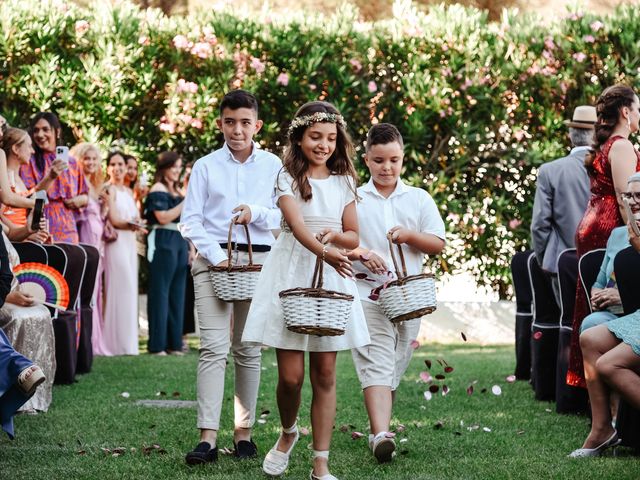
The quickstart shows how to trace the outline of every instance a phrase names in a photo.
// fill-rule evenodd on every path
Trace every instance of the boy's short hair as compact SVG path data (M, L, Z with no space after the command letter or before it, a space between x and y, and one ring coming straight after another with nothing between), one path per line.
M224 96L220 104L219 111L221 117L225 108L229 108L227 109L236 110L242 108L247 108L252 109L258 116L258 102L255 96L251 93L244 90L238 89L229 92Z
M379 123L371 127L367 135L366 146L366 151L369 151L372 146L379 144L386 144L396 142L400 145L401 148L404 148L404 144L402 136L397 128L393 124L387 123Z

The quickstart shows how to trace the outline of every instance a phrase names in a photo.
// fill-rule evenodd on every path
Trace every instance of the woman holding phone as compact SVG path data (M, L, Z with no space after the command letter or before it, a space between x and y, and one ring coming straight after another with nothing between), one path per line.
M67 154L62 154L63 170L47 190L49 202L44 208L45 214L49 222L49 230L54 242L65 242L77 244L79 239L76 223L75 213L80 209L86 206L88 201L88 189L83 174L74 158L68 156L68 151L63 149ZM31 122L29 132L34 144L34 153L31 157L29 163L21 166L20 175L27 189L35 188L43 179L56 161L56 147L61 134L61 125L56 115L50 112L40 112L34 116Z
M138 355L138 267L135 232L144 229L140 222L139 214L130 188L125 185L126 165L123 153L116 151L110 153L107 158L107 172L109 177L107 218L118 232L117 239L105 245L105 300L104 321L102 335L102 355Z

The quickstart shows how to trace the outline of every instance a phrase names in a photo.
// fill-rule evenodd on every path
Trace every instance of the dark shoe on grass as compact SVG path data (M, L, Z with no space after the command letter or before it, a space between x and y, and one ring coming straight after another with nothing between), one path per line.
M195 449L188 453L185 458L186 463L190 465L198 465L206 463L212 463L217 461L218 455L218 451L217 447L211 448L211 445L207 442L200 442Z
M237 443L234 440L234 445L235 449L234 456L239 459L244 459L253 458L257 457L257 447L252 439L248 441L242 440Z

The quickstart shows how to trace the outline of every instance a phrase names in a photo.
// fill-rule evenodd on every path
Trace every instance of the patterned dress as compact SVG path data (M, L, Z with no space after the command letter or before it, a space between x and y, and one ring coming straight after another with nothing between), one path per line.
M84 176L75 159L70 156L68 168L55 179L47 191L49 202L44 208L45 215L49 222L49 230L54 242L65 242L77 244L79 240L76 224L75 211L67 207L63 201L87 193L88 189ZM44 153L45 166L43 171L39 171L36 165L35 156L31 157L29 164L21 165L20 175L27 189L34 188L49 170L55 158L55 153Z
M590 173L591 195L588 206L576 232L576 248L579 257L590 251L599 248L605 248L609 237L613 229L624 224L618 206L611 170L611 165L608 159L610 149L614 142L623 137L615 136L607 140L595 157ZM588 306L588 299L578 277L572 334L569 369L567 375L567 384L574 386L586 386L584 375L582 354L579 343L580 328L583 320L590 312ZM640 152L636 152L637 159L636 171L640 171Z

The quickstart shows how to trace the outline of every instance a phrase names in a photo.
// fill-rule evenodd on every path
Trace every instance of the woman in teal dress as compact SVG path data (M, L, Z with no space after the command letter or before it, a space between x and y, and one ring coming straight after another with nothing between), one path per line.
M184 200L177 187L181 172L182 160L176 152L165 152L159 155L154 184L146 199L144 213L150 227L147 254L150 263L147 307L149 327L148 353L163 355L167 353L182 355L182 339L186 277L188 273L188 245L177 229Z
M582 447L572 452L569 457L591 457L600 455L609 448L618 445L621 441L611 421L610 399L611 391L615 390L630 404L635 408L640 408L640 309L634 312L586 330L579 337L584 360L585 376L591 404L592 418L591 430ZM629 177L627 192L620 194L628 198L634 218L628 220L640 223L640 172ZM636 251L640 253L640 236L636 235L630 225L629 230L629 242Z

